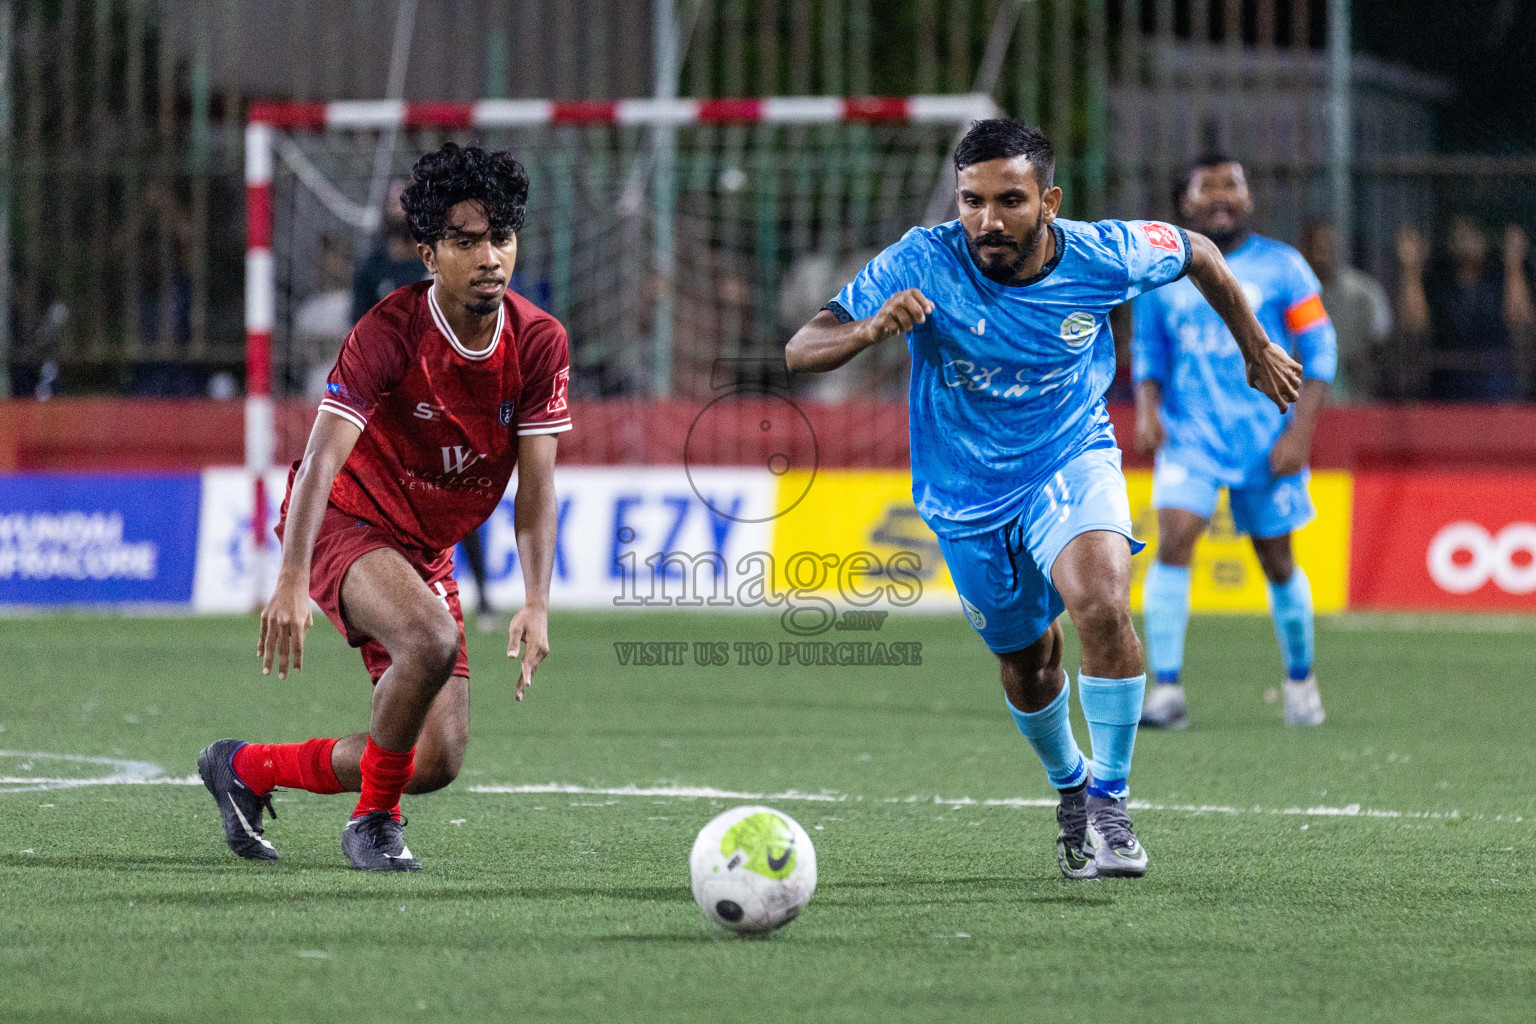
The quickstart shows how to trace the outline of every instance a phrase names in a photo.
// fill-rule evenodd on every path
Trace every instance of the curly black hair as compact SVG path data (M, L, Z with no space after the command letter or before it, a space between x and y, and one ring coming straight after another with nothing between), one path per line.
M492 241L502 245L523 227L529 183L524 167L506 151L490 152L475 146L463 147L449 141L436 151L422 155L411 171L411 183L402 194L401 201L412 237L419 243L434 246L447 234L447 214L457 203L474 200L483 207L489 221Z
M955 149L953 159L956 172L977 163L1022 156L1030 162L1042 192L1052 187L1055 159L1051 144L1040 128L1018 119L999 118L973 121L965 135Z

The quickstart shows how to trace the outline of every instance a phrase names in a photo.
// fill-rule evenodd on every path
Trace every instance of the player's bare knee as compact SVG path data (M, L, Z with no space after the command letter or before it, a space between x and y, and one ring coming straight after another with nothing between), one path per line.
M1029 712L1037 711L1049 704L1060 691L1062 679L1060 668L1062 643L1059 625L1053 625L1051 630L1035 644L1021 651L999 654L1001 681L1008 700L1018 710Z
M410 661L426 679L437 686L441 686L450 678L457 661L460 643L457 625L452 616L445 612L441 615L428 616L413 624L400 644L402 651L398 658L392 650L391 655L396 661Z
M1165 513L1159 516L1158 529L1158 549L1157 560L1165 565L1182 568L1190 566L1195 548L1206 522L1192 515L1173 515Z
M1199 538L1199 531L1187 531L1175 528L1160 531L1158 542L1158 561L1166 565L1177 567L1188 567L1192 560L1194 548Z
M1193 551L1193 543L1183 544L1170 543L1160 538L1157 561L1164 565L1176 568L1188 568L1192 561Z
M1108 639L1117 635L1131 626L1128 606L1114 594L1098 593L1084 596L1071 609L1071 616L1076 627L1086 642L1088 637Z
M1282 586L1289 582L1296 569L1288 535L1277 538L1255 538L1253 542L1254 549L1262 570L1268 580L1278 586Z

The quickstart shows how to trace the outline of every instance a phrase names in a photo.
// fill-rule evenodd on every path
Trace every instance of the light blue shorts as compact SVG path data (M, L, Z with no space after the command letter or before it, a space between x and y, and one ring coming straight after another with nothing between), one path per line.
M1126 536L1134 553L1146 546L1134 538L1119 448L1107 447L1084 452L1038 486L1013 521L990 532L938 541L968 619L990 649L1000 654L1020 650L1036 642L1064 610L1064 602L1051 581L1052 566L1062 550L1074 537L1089 531L1110 531Z
M1308 489L1309 471L1305 468L1297 474L1277 478L1267 475L1244 486L1229 488L1230 505L1236 532L1260 539L1278 537L1295 531L1311 522L1316 514ZM1166 457L1160 452L1156 458L1153 482L1153 504L1156 509L1173 508L1189 511L1209 521L1215 511L1221 484L1212 477L1187 467L1178 461L1176 455Z

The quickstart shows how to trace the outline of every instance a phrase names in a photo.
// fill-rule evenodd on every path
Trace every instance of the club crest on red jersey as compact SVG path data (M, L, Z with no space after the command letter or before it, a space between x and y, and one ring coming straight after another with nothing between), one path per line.
M515 410L515 402L508 400L500 403L498 411L498 417L500 425L504 427L509 426L513 421Z

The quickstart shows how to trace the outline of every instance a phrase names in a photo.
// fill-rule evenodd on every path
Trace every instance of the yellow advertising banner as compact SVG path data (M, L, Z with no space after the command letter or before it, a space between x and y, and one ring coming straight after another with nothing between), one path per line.
M797 505L774 521L773 553L780 586L802 586L810 581L808 555L813 555L822 563L820 592L837 590L839 569L846 569L851 556L866 551L887 570L896 558L898 568L911 573L920 582L923 599L936 594L946 599L946 605L958 608L953 583L940 553L936 536L921 520L911 500L911 485L908 473L882 470L821 470L807 488L807 473L791 472L780 478L780 495L805 495Z
M1266 584L1249 539L1235 533L1226 489L1222 490L1216 512L1196 548L1191 569L1191 604L1194 612L1239 613L1267 613ZM1320 613L1344 611L1347 602L1352 506L1352 479L1348 472L1314 471L1309 488L1318 514L1314 522L1293 535L1293 549L1312 586L1315 610ZM1126 474L1135 535L1149 546L1133 560L1132 609L1140 612L1142 581L1157 549L1157 516L1152 504L1152 472L1134 469Z
M822 470L806 489L806 473L789 473L780 479L781 494L805 494L801 502L774 522L775 573L783 586L800 586L824 592L837 590L852 555L866 551L884 568L901 551L915 554L924 597L954 602L954 585L939 553L937 539L919 517L910 498L910 478L905 472ZM1328 471L1312 474L1311 492L1319 517L1294 536L1296 557L1311 581L1316 611L1325 613L1345 610L1348 594L1352 483L1349 473ZM1265 581L1248 539L1236 535L1225 490L1214 517L1196 549L1192 577L1192 607L1195 612L1263 613L1267 610ZM1133 560L1132 608L1140 611L1142 579L1156 551L1157 517L1151 505L1152 473L1143 470L1126 473L1135 534L1149 546ZM874 584L881 568L860 564L857 573Z

